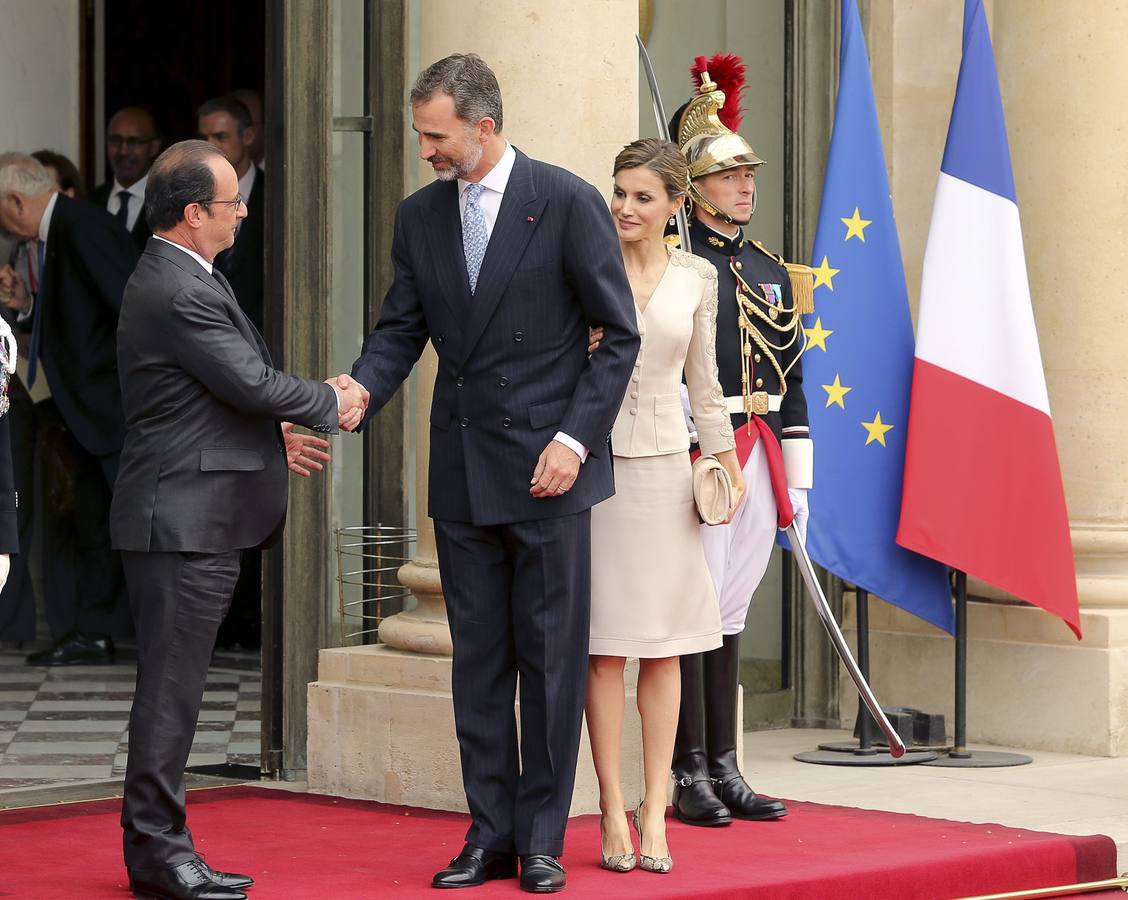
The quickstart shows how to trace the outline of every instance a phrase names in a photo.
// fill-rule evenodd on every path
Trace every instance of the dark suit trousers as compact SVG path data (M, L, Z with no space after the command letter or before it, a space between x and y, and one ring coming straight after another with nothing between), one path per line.
M578 514L528 522L485 527L436 520L435 526L438 557L453 643L453 700L465 789L473 822L465 840L484 849L560 856L573 791L585 693L590 619L590 510ZM520 755L514 707L518 682L520 702Z
M138 655L137 685L130 717L128 758L123 795L122 827L125 865L131 869L163 868L191 860L195 853L190 832L186 827L184 772L194 736L217 630L227 611L239 572L239 551L218 554L123 551L122 556L137 633Z
M44 410L41 434L54 433L56 442L48 452L57 456L60 461L54 466L48 466L45 475L47 493L62 490L61 509L51 509L55 504L49 495L44 531L44 579L46 616L51 635L58 640L72 631L126 637L131 633L120 555L110 547L109 512L119 461L117 453L101 457L88 453L62 425L52 404ZM66 466L68 486L65 490L49 482L59 475L58 466ZM55 423L49 428L45 426L52 418Z

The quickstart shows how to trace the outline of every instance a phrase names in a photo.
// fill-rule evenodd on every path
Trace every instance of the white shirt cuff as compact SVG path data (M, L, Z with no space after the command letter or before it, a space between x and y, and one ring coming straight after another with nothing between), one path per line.
M557 432L553 439L562 444L573 451L579 456L581 463L585 462L588 455L588 449L573 438L563 432Z
M24 310L17 313L16 319L17 323L23 323L31 319L34 309L35 299L31 298L29 305Z

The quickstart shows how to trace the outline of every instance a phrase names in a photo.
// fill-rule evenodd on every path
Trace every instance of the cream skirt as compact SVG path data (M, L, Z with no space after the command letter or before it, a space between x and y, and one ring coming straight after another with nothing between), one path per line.
M721 621L712 579L707 567L692 494L691 465L688 453L632 458L614 458L615 495L592 509L592 601L590 654L638 658L672 657L715 649L721 645Z

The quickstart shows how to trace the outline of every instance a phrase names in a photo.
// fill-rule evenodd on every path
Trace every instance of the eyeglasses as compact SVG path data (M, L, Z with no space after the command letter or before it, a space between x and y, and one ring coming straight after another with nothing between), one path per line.
M119 148L123 146L130 150L135 150L157 138L153 136L146 137L126 136L112 134L107 136L106 142L109 147L115 148Z
M211 199L213 200L200 201L200 205L206 207L213 205L228 205L233 207L233 212L237 215L244 202L243 198L238 194L233 200L221 200Z

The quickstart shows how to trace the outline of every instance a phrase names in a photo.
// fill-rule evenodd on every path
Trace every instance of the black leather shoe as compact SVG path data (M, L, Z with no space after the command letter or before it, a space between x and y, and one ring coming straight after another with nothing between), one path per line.
M129 886L134 896L140 900L246 900L246 895L242 890L221 885L212 880L209 869L197 858L176 866L154 870L129 870Z
M245 874L220 872L212 869L202 857L196 856L200 862L207 870L212 880L216 883L224 887L241 889L253 886L255 880L250 876Z
M688 775L680 775L674 773L675 783L672 801L675 817L681 822L692 825L708 827L718 827L730 825L732 821L730 810L716 794L713 778Z
M529 892L544 893L558 892L564 889L566 885L566 874L564 868L555 857L547 855L526 855L521 857L521 868L520 885L522 889Z
M26 664L34 666L56 666L106 664L113 664L115 657L115 649L111 637L76 633L70 633L58 641L51 648L33 653L26 657Z
M714 779L717 797L730 811L734 817L744 820L769 820L785 817L788 812L782 801L760 797L748 786L741 774L737 773L722 779Z
M449 866L436 874L432 881L432 888L462 888L479 886L490 880L517 877L517 858L514 853L492 851L466 844L461 853L452 860Z

